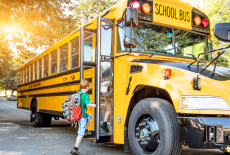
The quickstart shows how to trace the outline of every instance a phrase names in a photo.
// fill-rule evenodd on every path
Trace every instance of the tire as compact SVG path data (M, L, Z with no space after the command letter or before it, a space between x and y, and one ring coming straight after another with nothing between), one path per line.
M230 153L228 152L224 152L222 153L230 155Z
M52 115L47 114L43 114L43 120L44 118L43 125L45 127L47 127L51 125L52 119Z
M162 99L154 98L149 98L139 101L138 104L134 108L131 114L128 126L128 134L130 149L134 155L143 155L147 154L154 155L179 155L181 151L182 141L178 122L176 113L173 106L167 101Z
M35 100L32 105L31 112L31 122L32 122L34 127L42 127L44 123L43 115L42 114L37 112L37 104Z

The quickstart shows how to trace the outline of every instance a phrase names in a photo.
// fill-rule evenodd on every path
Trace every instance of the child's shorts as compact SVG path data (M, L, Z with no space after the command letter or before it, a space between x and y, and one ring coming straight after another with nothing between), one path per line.
M78 130L78 136L82 136L83 137L85 133L85 128L87 123L90 122L91 118L92 120L92 115L88 113L86 114L88 114L88 118L81 118L78 122L79 129Z

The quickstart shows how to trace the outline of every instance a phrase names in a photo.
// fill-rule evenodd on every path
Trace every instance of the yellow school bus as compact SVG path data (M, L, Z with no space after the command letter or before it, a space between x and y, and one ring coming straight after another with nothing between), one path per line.
M224 152L229 152L230 136L230 83L230 70L223 67L216 66L218 59L228 47L216 50L212 50L207 40L212 37L209 18L201 11L194 7L178 0L122 0L73 32L18 69L18 108L31 110L31 121L35 127L44 126L49 126L53 117L57 119L62 116L62 104L67 97L80 89L79 83L83 79L87 79L90 83L90 89L88 93L91 101L96 102L97 108L88 108L88 112L94 116L88 129L95 132L96 143L109 142L124 144L124 152L131 152L136 155L146 154L163 155L172 155L180 154L182 143L192 148L205 149L220 149ZM217 38L226 42L230 41L229 24L217 24L213 32ZM106 130L102 123L107 122ZM215 52L219 52L215 58Z

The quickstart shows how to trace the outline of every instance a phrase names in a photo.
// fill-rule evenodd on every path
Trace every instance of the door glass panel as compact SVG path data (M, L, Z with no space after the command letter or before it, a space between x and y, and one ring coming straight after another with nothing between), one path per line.
M111 134L113 133L112 128L113 130L113 62L111 61L109 62L101 62L101 87L100 106L100 134Z
M112 52L111 47L112 43L111 45L112 41L112 28L109 28L109 26L111 26L106 23L102 22L101 25L101 55L105 55L109 56L113 54L110 53Z

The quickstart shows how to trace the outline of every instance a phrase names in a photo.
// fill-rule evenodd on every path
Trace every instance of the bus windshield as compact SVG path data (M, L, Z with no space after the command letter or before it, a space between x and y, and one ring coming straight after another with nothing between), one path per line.
M143 23L139 22L137 27L133 28L133 35L137 40L137 47L131 50L133 51L159 54L175 56L184 57L194 58L198 56L198 54L203 52L208 51L208 40L207 36L206 36L191 32L182 30L169 28L167 27L156 25L148 23ZM121 22L118 27L118 51L120 52L129 50L124 47L123 41L125 37L130 37L130 28L124 26L124 22ZM203 55L200 59L204 59L209 60L209 55ZM174 45L174 41L175 39L175 43Z

